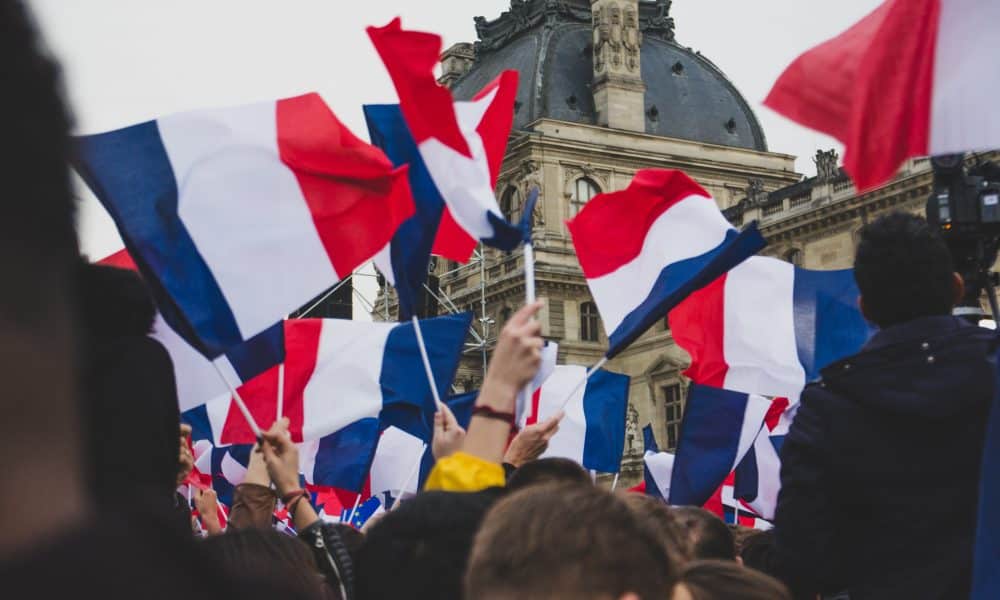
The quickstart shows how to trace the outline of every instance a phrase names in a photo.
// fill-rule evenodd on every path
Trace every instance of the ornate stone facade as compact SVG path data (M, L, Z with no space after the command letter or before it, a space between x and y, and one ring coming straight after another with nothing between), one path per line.
M607 126L599 117L588 123L552 118L543 114L512 134L495 193L509 220L518 220L528 191L537 185L541 193L533 221L537 295L548 300L540 316L544 336L560 342L559 363L591 365L602 357L607 347L606 333L600 325L592 336L588 322L592 301L564 224L596 193L623 190L639 168L676 168L689 174L711 192L730 221L739 226L758 220L771 245L762 253L818 270L850 267L857 232L871 217L895 208L921 212L932 182L928 160L910 161L895 181L860 196L838 168L836 152L819 152L815 158L819 176L807 179L794 172L794 157L757 147L730 145L652 134L649 120L645 128ZM642 479L642 427L651 422L661 448L669 448L675 442L687 384L682 374L690 358L675 345L664 319L606 367L632 376L621 486L630 486ZM474 311L479 318L475 335L486 339L486 352L472 343L460 368L455 391L479 388L484 362L503 322L524 302L523 254L518 250L508 255L486 248L481 259L464 266L439 263L440 289L455 309ZM629 57L634 45L635 61L655 60L642 40L653 35L677 51L669 1L592 0L593 76L595 83L607 72L633 73ZM537 27L554 28L567 19L577 28L582 20L580 0L560 2L514 0L509 11L493 22L476 21L480 33L479 56L497 51ZM672 99L639 94L637 103L619 108L625 121L671 103ZM662 77L687 77L686 70L697 66L694 60L678 61L671 70L672 58ZM729 122L693 111L690 118L703 120L702 128L729 128ZM756 123L750 112L750 130Z

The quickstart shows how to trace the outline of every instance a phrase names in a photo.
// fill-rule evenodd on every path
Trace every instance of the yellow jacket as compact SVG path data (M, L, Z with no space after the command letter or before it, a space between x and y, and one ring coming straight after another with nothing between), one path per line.
M456 453L437 461L425 485L425 490L432 490L466 492L480 491L487 488L505 485L505 473L503 467L499 464L487 461L472 455L461 452Z

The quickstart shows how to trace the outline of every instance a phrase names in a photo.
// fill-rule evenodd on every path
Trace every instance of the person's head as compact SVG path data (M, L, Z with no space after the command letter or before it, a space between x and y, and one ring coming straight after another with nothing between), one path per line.
M79 284L81 316L84 333L91 339L105 339L132 336L144 336L151 333L156 315L156 308L147 287L138 273L125 269L95 264L81 264Z
M527 462L516 470L507 481L506 488L510 491L514 491L535 485L551 483L577 483L587 485L592 485L591 477L585 469L577 463L569 459L552 457Z
M673 563L679 565L688 562L691 557L687 555L688 548L686 543L685 534L682 530L680 524L672 511L662 500L643 494L631 492L624 492L617 495L633 512L639 519L643 528L656 533L657 537L664 545Z
M726 524L732 534L734 539L735 549L737 555L740 555L744 544L748 538L760 533L760 531L746 526L731 524Z
M786 587L776 579L754 570L743 567L732 561L705 560L688 563L681 572L670 596L671 600L792 600Z
M756 532L745 539L740 552L744 566L772 576L777 576L779 572L775 549L775 539L773 531Z
M0 451L20 458L7 466L4 488L12 492L0 494L0 557L30 543L42 541L82 515L86 508L81 463L80 430L75 393L76 375L74 329L76 293L73 271L79 259L75 222L75 204L68 168L70 153L70 116L61 98L60 72L57 63L46 53L22 1L0 0L0 79L5 83L0 103L0 174L4 190L0 206L0 280L4 283L0 303L0 371L6 389L0 407L9 423L16 423L0 442ZM32 490L32 495L48 498L45 512L34 516L23 511L23 494L14 490Z
M489 490L475 493L424 492L406 501L383 517L368 530L358 553L355 587L359 600L390 598L424 597L445 600L461 598L462 578L475 534L487 511L498 496L497 492Z
M271 529L246 528L228 531L224 534L206 538L202 544L205 552L233 577L248 584L248 588L257 583L270 589L285 589L295 597L310 598L322 598L326 595L322 576L308 547L298 539Z
M735 561L737 556L733 534L720 518L708 511L699 507L685 506L671 509L683 535L687 555L693 560L703 560L714 559Z
M941 236L929 226L924 218L906 213L893 212L875 220L862 229L855 256L854 275L860 291L860 306L865 318L877 326L883 328L926 316L947 315L963 296L964 288L961 277L956 273L951 253Z
M511 600L522 598L561 600L613 599L650 600L664 597L672 582L675 568L658 536L621 499L599 488L574 484L529 486L507 495L491 509L476 537L465 579L465 597L480 600Z

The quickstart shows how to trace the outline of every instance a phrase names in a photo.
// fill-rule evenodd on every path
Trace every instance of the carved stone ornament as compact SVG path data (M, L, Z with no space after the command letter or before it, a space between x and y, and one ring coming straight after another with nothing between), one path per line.
M753 178L748 181L747 191L746 192L748 204L750 207L754 207L762 205L766 199L766 194L764 191L764 185L762 180L757 178Z
M586 23L591 21L591 11L587 8L577 5L580 0L511 0L510 8L493 21L488 21L483 17L474 18L478 40L475 45L476 53L481 53L493 51L505 45L516 36L543 23L548 27L553 27L562 20Z
M525 159L521 164L520 171L522 194L522 198L527 198L533 188L538 187L541 193L540 194L532 215L532 227L544 226L544 218L542 207L544 196L544 189L542 182L541 171L536 161L529 159Z
M593 49L594 68L596 73L602 73L606 67L606 58L605 47L611 42L611 27L609 11L607 6L601 6L594 14Z
M655 8L656 12L648 21L644 31L645 33L658 36L669 41L675 40L675 23L673 18L669 16L672 0L657 0Z
M826 151L818 150L813 160L817 169L817 178L818 182L823 183L831 181L837 177L839 173L838 163L839 161L839 155L835 149L831 149Z
M625 66L631 72L639 72L639 65L640 47L642 39L642 35L639 29L637 8L629 5L625 10L624 14L623 33L623 41L625 53Z

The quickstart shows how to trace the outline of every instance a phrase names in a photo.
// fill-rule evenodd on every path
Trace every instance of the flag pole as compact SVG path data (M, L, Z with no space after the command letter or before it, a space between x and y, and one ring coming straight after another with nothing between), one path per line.
M423 336L419 320L415 314L412 320L421 356L425 371L436 406L439 411L442 406L442 402L437 388Z
M236 404L250 428L259 443L262 439L262 432L237 390L221 371L216 361L210 361L219 377L228 388L232 396L233 400Z
M614 477L611 487L610 492L614 492L617 486L619 480L620 472L615 472Z
M573 389L566 397L560 406L560 410L565 410L568 403L572 398L586 383L590 377L607 363L609 359L605 356L589 369L584 377Z
M358 507L360 503L361 492L358 492L355 501L351 510L348 515L347 525L351 525L353 518Z
M428 444L424 443L420 452L417 457L417 459L414 464L399 491L399 500L402 500L402 496L408 486L414 477L418 472L424 456L427 450Z
M284 359L278 366L277 402L276 403L276 417L275 422L280 421L283 415L283 393L284 387L285 361ZM287 314L282 321L282 341L284 338L284 325L288 318ZM288 359L286 353L285 359Z
M526 297L526 304L531 306L536 300L536 293L535 278L533 245L529 236L524 243L524 265ZM518 399L515 412L526 410L525 408L530 401L534 392L531 380L522 391ZM517 426L521 426L518 422Z

